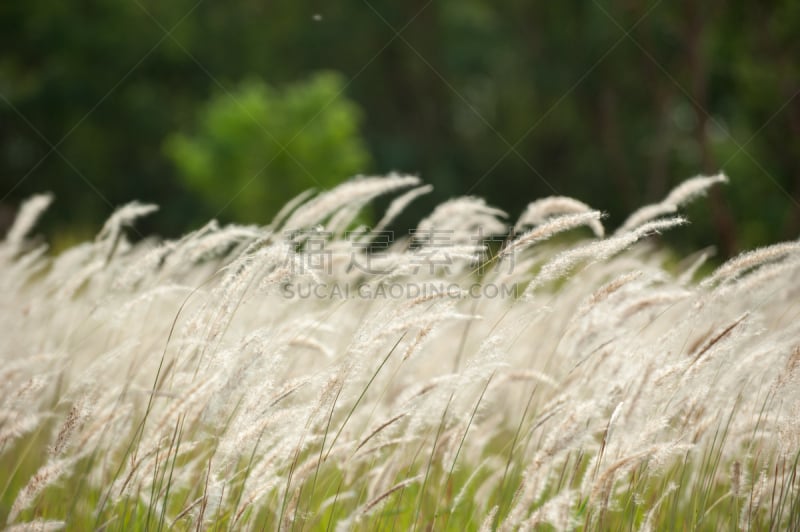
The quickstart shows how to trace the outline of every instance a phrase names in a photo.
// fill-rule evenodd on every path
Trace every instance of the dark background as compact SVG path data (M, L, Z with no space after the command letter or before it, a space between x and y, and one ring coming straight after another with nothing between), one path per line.
M553 194L573 196L609 213L608 225L618 224L634 207L662 198L674 184L694 175L725 170L732 182L689 208L692 228L681 231L677 246L717 245L723 255L778 240L797 238L800 231L800 39L800 2L584 1L479 0L296 2L193 0L90 0L67 2L28 0L0 2L0 232L5 230L17 204L32 192L53 191L57 200L43 221L43 230L57 247L93 235L114 207L134 199L160 204L161 210L140 225L140 231L173 237L213 216L224 222L267 223L280 205L301 189L328 187L356 173L413 172L435 186L435 193L413 205L407 224L443 199L466 194L483 196L515 217L530 200Z

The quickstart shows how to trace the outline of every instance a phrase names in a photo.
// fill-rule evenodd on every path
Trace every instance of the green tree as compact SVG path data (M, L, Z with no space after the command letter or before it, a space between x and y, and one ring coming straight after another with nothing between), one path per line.
M310 188L327 188L369 168L370 157L359 134L361 110L343 95L344 82L340 75L324 71L307 80L278 89L258 80L245 81L232 91L215 95L198 110L195 131L188 133L178 133L168 137L165 144L166 153L176 166L180 177L189 189L196 191L216 216L222 213L243 221L266 222L290 197Z
M347 95L363 109L363 137L379 174L393 170L417 173L436 187L434 193L412 205L401 225L412 222L435 204L455 195L476 194L516 216L531 199L554 193L578 197L609 213L608 225L613 227L642 202L657 201L686 176L723 169L733 181L690 210L693 226L681 232L679 245L717 244L723 254L796 236L800 230L800 104L797 30L800 14L798 2L645 1L554 2L463 0L320 3L237 0L230 2L85 0L78 9L43 0L0 3L0 233L5 212L28 195L50 189L58 198L48 216L57 227L96 226L118 205L135 198L166 207L142 223L142 230L174 236L221 209L236 192L238 175L258 173L260 160L221 166L220 183L199 187L164 149L166 137L181 131L188 140L211 139L200 109L232 92L264 127L260 128L230 100L230 113L243 115L237 149L257 142L269 159L277 150L265 129L284 145L311 118L291 110L264 110L249 101L242 80L259 79L273 87L285 87L325 69L340 72L347 80ZM316 169L300 151L299 137L288 150L309 172L282 153L254 182L278 198L285 180L309 186L328 185L339 168ZM222 215L266 216L259 195L249 186L237 202L252 202L260 207L235 207ZM275 116L296 117L292 126L277 124ZM289 91L256 89L275 97ZM195 155L195 167L212 154ZM346 173L368 171L354 164ZM202 188L221 191L212 198Z

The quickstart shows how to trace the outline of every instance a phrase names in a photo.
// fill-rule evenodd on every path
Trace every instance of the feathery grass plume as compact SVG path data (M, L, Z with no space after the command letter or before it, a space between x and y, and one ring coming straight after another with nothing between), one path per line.
M132 279L126 283L121 281L122 287L137 283L160 270L162 275L173 274L187 275L195 265L192 261L197 259L194 249L199 243L221 231L219 224L216 220L212 219L203 226L186 234L176 241L166 241L142 254L138 260L129 265L124 277Z
M368 502L363 506L357 514L366 515L375 510L377 506L383 502L394 493L410 485L418 482L422 479L423 475L417 475L413 477L408 478L396 484Z
M62 454L69 442L73 433L91 412L89 405L85 404L85 399L81 398L70 408L65 419L58 432L55 441L49 449L51 456L57 456Z
M26 252L22 252L16 261L7 266L3 281L0 282L7 283L13 280L15 282L26 281L41 273L50 263L47 253L49 246L42 244Z
M682 206L696 198L705 194L709 188L718 183L728 183L728 178L722 173L711 176L698 176L685 181L676 187L660 202L642 207L630 215L615 233L618 234L630 231L653 219L676 212Z
M626 285L635 281L642 277L643 271L634 271L623 274L603 285L597 290L582 304L578 310L578 316L583 316L588 313L591 309L607 299Z
M8 525L13 524L21 512L29 508L36 498L47 486L51 485L69 470L75 459L71 457L67 459L60 459L52 460L42 467L32 476L28 482L18 493L10 509L6 522Z
M316 193L316 189L309 189L302 192L289 201L281 208L267 227L267 231L276 231L280 229L283 223L289 215L293 213L297 208Z
M647 512L640 528L639 527L639 532L650 532L654 530L654 522L657 516L657 513L667 499L678 489L678 485L674 482L670 482L659 496L659 497Z
M21 247L26 237L35 225L41 215L49 206L53 199L52 194L47 193L32 196L22 203L11 227L5 237L3 244L11 248L12 253L16 253Z
M723 172L712 176L698 176L685 181L673 189L668 195L664 202L680 206L684 205L696 198L705 195L708 189L718 183L728 184L729 180Z
M797 275L800 270L800 253L784 260L763 265L746 273L737 276L736 282L723 282L714 289L713 295L721 301L736 297L740 294L752 290L766 290L776 281L780 282L784 277ZM797 297L798 287L789 287L785 290L779 289L774 295L773 300L782 299L791 299Z
M645 223L630 231L602 240L589 243L563 252L544 265L538 275L531 281L523 294L525 298L530 297L537 288L545 283L553 281L570 273L580 262L587 261L596 262L605 260L631 246L643 238L680 225L687 223L686 219L681 217L674 217Z
M706 341L698 346L696 350L692 350L689 354L690 362L689 367L693 366L718 344L724 340L729 341L731 336L737 334L741 334L742 329L741 325L744 324L751 313L746 312L721 330L712 336Z
M354 452L358 452L365 444L385 429L401 419L407 415L408 415L408 412L402 412L396 415L387 421L381 424L376 428L369 433L356 447Z
M97 242L108 239L113 241L124 226L130 226L136 219L150 214L158 210L158 206L153 204L143 204L136 201L133 201L117 209L108 219L101 230L96 237Z
M482 481L479 486L469 489L473 493L471 502L472 506L478 510L479 515L489 513L491 500L495 494L501 492L505 471L503 467L505 465L502 461L498 461L493 469L488 474L483 476ZM459 493L454 503L454 506L461 506L465 505L464 499L466 494ZM507 517L502 524L509 522Z
M184 260L194 263L210 260L224 256L231 249L244 243L252 242L261 237L261 233L254 227L229 225L218 230L212 231L202 236L198 236L192 246L186 248L182 254Z
M557 530L570 530L575 528L578 524L577 518L573 515L573 511L576 501L576 493L572 490L566 489L548 500L541 506L534 511L523 523L521 528L526 529L535 529L544 525L549 524Z
M479 529L479 532L491 532L495 528L494 524L499 510L499 505L494 505L488 513L484 519Z
M798 529L797 457L800 452L800 365L796 242L732 259L702 285L694 280L701 257L691 256L674 269L674 257L653 243L634 247L638 240L684 222L678 218L649 220L629 231L598 241L586 231L580 242L527 248L555 230L599 223L599 214L573 199L549 198L527 212L510 246L520 260L491 261L474 270L487 228L504 229L500 212L474 197L441 204L422 226L447 236L448 267L429 268L419 259L438 250L431 240L399 238L382 253L355 252L342 230L365 201L384 191L399 191L379 227L430 187L416 187L417 178L358 179L318 196L300 195L267 227L209 225L153 248L153 240L126 241L116 221L98 241L80 244L53 257L23 234L16 254L3 242L0 323L0 468L12 474L0 477L0 518L12 526L98 528L119 524L131 529L282 526L307 529L399 529L415 526L446 530L489 528L619 529L692 527ZM328 272L315 268L313 249L301 238L277 237L288 221L339 230L324 236L334 264ZM681 204L711 183L699 180L676 190L667 203ZM529 281L528 293L547 285L534 299L516 297ZM347 269L351 258L374 269ZM326 293L299 292L301 283ZM110 241L117 241L119 252L107 253Z
M553 387L558 387L558 382L550 376L541 372L533 370L524 370L522 371L515 371L505 374L504 376L511 381L518 380L526 380L537 381Z
M402 211L416 199L421 196L429 193L433 191L432 185L424 185L410 190L394 199L390 204L383 216L373 229L376 232L384 230Z
M563 215L552 218L531 230L521 235L500 251L499 255L502 257L518 252L532 245L550 238L559 233L583 226L592 226L598 223L603 214L598 211L589 211L580 213Z
M101 230L97 235L95 239L96 243L107 242L105 246L105 263L109 264L119 245L123 234L122 227L131 226L136 219L150 214L158 210L158 206L153 204L143 204L136 201L133 201L117 209L108 219Z
M357 217L359 213L364 207L365 203L359 202L358 203L354 203L341 208L332 215L326 225L326 232L330 233L335 237L339 237L343 236L346 229L351 226L351 225Z
M142 241L139 245L133 246L125 264L119 264L117 274L109 288L113 291L126 291L141 287L149 280L152 281L157 274L165 272L165 263L170 254L174 252L175 246L173 241L159 242L153 237Z
M700 286L704 288L708 288L721 282L734 281L746 271L760 266L769 262L780 260L792 255L796 255L800 250L800 242L784 242L760 248L743 253L729 260L725 263L717 268L708 278L701 280Z
M38 428L43 419L42 414L21 414L14 412L0 412L0 449L4 448L7 444L11 443L25 435L32 432Z
M766 493L769 482L767 470L763 469L760 474L757 481L751 485L749 494L745 502L742 506L739 521L739 528L742 530L752 530L754 521L757 522L758 514L761 509L761 505Z
M777 389L785 387L800 375L800 345L795 345L791 350L784 366L783 370L779 375L775 382L774 388Z
M499 461L495 456L490 456L485 458L479 463L474 466L472 471L467 479L463 483L460 489L452 501L450 508L451 513L456 512L461 506L474 482L483 471L483 470L492 466L498 466ZM498 467L495 467L495 472L499 474Z
M568 214L578 214L593 211L591 207L584 203L573 198L561 196L553 196L537 200L529 204L514 226L514 233L518 233L526 226L537 226L547 221L553 217ZM598 219L587 223L594 233L596 237L601 238L604 236L604 228Z
M39 393L52 381L54 374L49 372L42 372L38 375L30 376L27 370L40 364L44 368L56 366L59 361L61 354L48 354L33 356L25 360L14 360L8 363L0 374L4 379L0 380L6 392L0 400L0 404L9 408L16 408L33 401L32 397Z
M651 446L651 447L634 452L618 459L603 470L591 484L589 495L589 499L590 503L599 503L600 510L607 510L614 480L617 475L631 470L650 456L654 454L660 448L657 446Z
M707 248L688 257L684 262L690 261L689 264L681 274L678 280L679 284L685 285L692 281L697 272L716 251L712 248Z
M488 206L482 198L471 197L467 196L449 200L437 206L430 215L420 221L416 229L417 238L422 242L437 245L434 241L437 237L447 238L448 244L474 242L476 233L484 236L502 234L506 231L506 225L498 219L508 217L504 211Z
M511 509L501 529L510 530L522 523L530 508L541 495L546 488L548 477L546 471L548 464L555 460L569 450L571 446L579 446L589 430L588 420L594 416L597 406L596 401L582 401L573 412L559 423L545 438L541 446L534 454L524 472L514 500L515 504ZM536 423L533 428L540 428L543 424Z
M393 192L397 190L420 184L420 179L414 176L394 174L384 177L358 177L342 184L330 191L326 192L297 208L289 217L282 227L283 231L291 231L308 229L323 221L340 209L355 203L361 205L381 195Z

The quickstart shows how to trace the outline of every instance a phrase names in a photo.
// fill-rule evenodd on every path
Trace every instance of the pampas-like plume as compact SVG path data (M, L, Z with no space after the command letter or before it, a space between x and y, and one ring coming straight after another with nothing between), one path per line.
M494 505L488 513L482 523L479 529L479 532L490 532L494 529L494 525L499 509L499 505Z
M75 458L53 460L42 467L34 474L25 486L21 489L13 503L7 518L7 524L12 524L21 512L30 507L36 498L45 488L58 480L69 469Z
M500 253L501 257L520 251L536 243L543 241L552 237L559 233L564 232L582 226L587 226L591 227L599 223L602 215L599 211L589 211L583 213L563 215L553 218L522 235L507 246Z
M727 183L728 179L723 173L712 176L700 176L687 180L673 189L664 200L658 203L645 206L639 209L629 216L616 233L618 234L630 231L653 219L676 212L679 208L694 199L706 193L709 188L718 183Z
M535 226L542 224L552 217L568 214L578 214L592 211L593 209L584 203L573 198L561 196L553 196L535 201L528 205L514 227L514 232L518 233L526 226L530 225ZM600 238L604 236L604 228L598 219L588 224L596 236Z
M623 274L602 286L589 297L581 306L578 310L578 315L582 316L589 312L594 307L606 299L626 285L638 279L642 276L643 272L639 271L634 271Z
M547 501L540 507L532 513L530 517L526 520L521 528L526 529L535 529L546 523L550 524L558 530L568 530L572 529L576 526L577 520L572 514L572 509L576 501L574 491L570 490L565 490Z
M768 529L798 529L796 471L800 410L800 324L796 307L800 244L791 241L736 257L699 284L694 279L706 254L679 262L645 237L684 223L683 218L660 218L724 178L697 178L677 187L664 201L630 218L629 229L598 241L585 230L555 245L534 245L560 232L585 225L601 236L600 213L573 199L558 197L532 203L507 237L502 213L478 198L458 198L435 208L412 235L380 248L346 233L366 201L390 191L397 195L375 228L381 231L414 199L431 190L415 177L394 175L387 178L360 178L312 198L305 193L289 203L268 227L211 224L153 248L150 241L122 239L122 227L154 207L133 203L114 214L97 238L53 256L27 238L43 199L25 207L11 237L0 245L0 408L0 464L15 474L0 481L8 506L0 513L15 530L115 523L131 528L275 527L313 529L454 528L529 529L548 524L557 529L630 529L680 522L691 528L706 527ZM303 233L277 234L317 228L334 267L327 271ZM750 477L767 470L751 488Z
M746 502L742 506L739 521L739 528L742 530L749 530L753 528L753 524L754 518L756 518L765 495L767 491L768 481L768 477L766 469L761 471L757 481L751 486L751 490Z
M278 230L286 218L302 204L308 199L313 196L316 191L313 189L309 189L299 194L285 204L277 213L268 227L269 230Z
M61 455L68 443L73 433L81 423L83 418L88 414L88 410L83 403L83 398L71 407L58 433L55 441L50 448L50 454L54 456Z
M0 415L0 420L2 420L2 426L0 426L0 449L22 436L35 430L41 421L42 417L40 414L14 415L14 413L1 412Z
M701 286L707 288L725 280L733 280L747 270L775 260L779 260L789 255L800 253L800 242L785 242L749 251L731 259L715 270L713 274L701 282Z
M131 226L136 219L152 213L158 210L158 206L151 204L142 204L135 201L127 204L119 208L112 214L96 237L96 243L107 242L105 245L105 263L108 264L111 260L117 249L123 233L122 230L124 226ZM95 269L98 269L103 265L98 262Z
M366 515L375 510L378 505L394 493L412 484L420 481L423 477L423 475L418 475L404 480L396 484L371 500L363 506L361 510L358 513L362 515Z
M671 496L678 487L676 483L672 482L667 485L667 486L656 502L652 506L645 516L645 518L638 532L650 532L654 530L653 525L656 515L656 513L663 504L667 497Z
M15 252L18 249L41 215L47 208L53 200L52 194L39 194L31 197L22 204L13 224L6 235L5 242L12 247Z
M464 243L474 241L476 234L486 235L501 234L505 232L507 226L498 219L508 216L504 211L488 206L483 198L467 197L460 197L438 205L431 214L419 222L415 233L422 239L427 235L439 234L447 236L449 243Z
M112 239L118 234L122 227L131 225L136 219L152 213L158 210L158 206L151 204L143 204L136 201L133 201L117 209L106 222L96 238L97 241L108 239Z
M522 296L530 297L536 289L544 284L569 274L578 263L588 260L594 262L605 260L629 247L641 239L668 229L685 224L687 219L680 217L675 217L646 223L629 232L620 234L609 238L584 245L565 251L543 266L538 275L530 283Z
M410 190L392 201L381 219L375 226L373 231L377 232L383 230L410 204L420 196L431 193L434 188L430 185L424 185Z
M347 182L303 205L292 213L282 227L284 231L306 230L323 221L341 208L355 203L362 204L373 199L378 196L392 192L396 190L413 186L421 183L418 177L406 175L392 174L386 177L360 177Z

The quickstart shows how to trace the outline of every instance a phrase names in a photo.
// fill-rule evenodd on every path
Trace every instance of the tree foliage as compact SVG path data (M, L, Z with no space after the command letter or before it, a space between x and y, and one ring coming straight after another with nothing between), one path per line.
M311 186L328 188L355 174L369 169L369 155L359 135L360 112L357 106L342 96L344 81L338 74L323 73L304 83L292 84L279 91L260 81L246 81L233 91L218 94L199 109L196 130L193 134L178 133L167 138L165 152L178 168L178 175L188 188L196 191L218 213L228 207L237 218L244 220L264 220L275 214L286 200Z
M420 174L437 189L427 206L455 195L478 194L514 214L536 197L555 194L583 197L610 214L611 226L635 205L660 199L675 183L692 175L724 170L733 185L712 195L709 212L692 212L699 233L714 232L724 253L782 238L795 238L800 230L800 72L797 67L799 10L794 2L627 2L611 0L553 2L462 0L395 2L380 0L332 4L238 0L232 2L87 0L77 8L38 0L0 4L0 191L7 206L34 192L51 189L60 199L56 218L64 224L97 223L116 205L135 197L167 206L148 229L173 234L217 212L219 194L196 189L197 177L184 179L186 160L177 164L167 138L202 138L204 112L256 82L283 96L300 89L320 71L339 71L343 96L363 109L362 134L376 173L397 170ZM261 128L254 127L237 167L219 168L251 172L249 150L261 142L267 154L272 149ZM281 127L263 123L289 139L306 125L306 114L285 110L299 122ZM264 174L264 186L278 191L284 185L277 163L272 172ZM310 171L321 155L289 152ZM222 219L245 215L251 223L252 210L220 212ZM219 175L214 191L235 177Z

